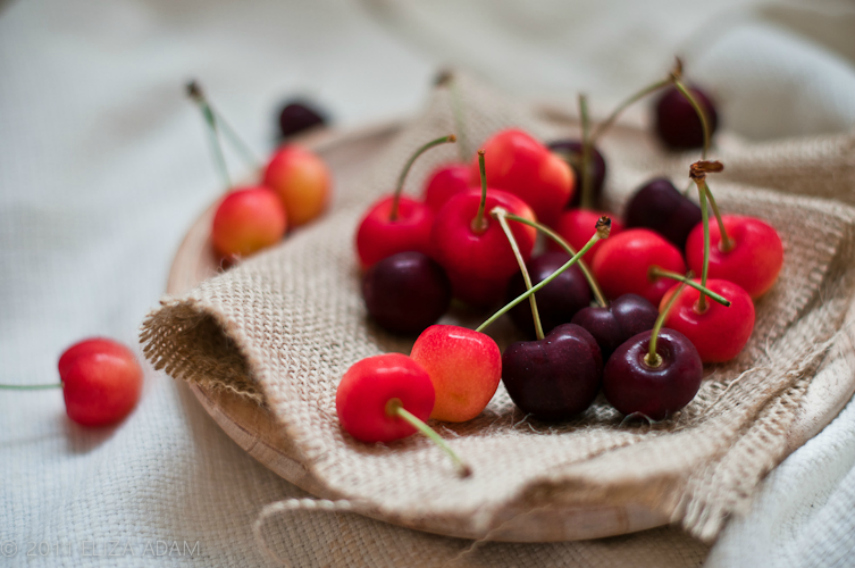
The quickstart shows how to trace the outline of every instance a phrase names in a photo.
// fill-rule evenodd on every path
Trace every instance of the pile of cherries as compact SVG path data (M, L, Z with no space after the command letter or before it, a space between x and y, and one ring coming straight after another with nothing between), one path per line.
M430 419L460 423L480 415L502 381L513 402L526 414L543 421L566 421L582 414L601 391L612 406L625 415L656 421L667 418L691 402L700 387L704 363L726 362L737 356L750 338L755 321L754 301L772 287L783 264L783 245L775 229L758 218L721 214L706 179L724 166L705 159L717 121L712 101L700 89L683 85L680 61L668 77L633 95L591 133L584 96L579 98L583 139L559 140L547 146L519 128L496 132L471 159L463 148L460 162L441 166L429 177L420 200L402 194L408 170L420 154L437 145L456 140L451 134L421 146L404 166L394 192L371 205L359 223L354 243L363 272L362 291L369 316L381 327L400 334L418 334L409 357L399 354L378 355L358 362L345 373L336 396L337 411L344 430L364 442L388 442L421 430L442 444L465 475L469 469L423 421ZM690 165L691 186L683 193L666 178L657 177L642 185L629 201L622 219L598 209L607 172L606 160L595 144L624 108L647 94L664 90L656 106L656 132L666 147L674 149L702 148L702 159ZM434 324L448 309L453 298L476 308L490 308L503 300L507 303L476 329ZM512 343L503 352L483 330L506 313L531 340ZM550 241L546 251L534 255L539 232ZM698 204L686 197L692 187L697 188Z

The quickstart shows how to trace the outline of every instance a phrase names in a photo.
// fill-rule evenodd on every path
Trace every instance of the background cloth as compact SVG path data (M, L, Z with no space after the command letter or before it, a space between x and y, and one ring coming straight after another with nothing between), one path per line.
M300 91L320 99L344 127L411 112L421 105L436 67L457 63L513 94L574 103L576 90L584 89L599 105L615 101L669 68L674 52L685 55L689 76L713 87L726 128L751 140L845 131L855 127L855 11L850 3L825 1L807 3L565 2L401 2L328 0L291 2L31 0L0 3L0 353L1 381L29 384L55 382L57 355L74 340L99 333L135 345L138 323L164 290L169 262L190 222L222 191L209 158L199 115L183 97L183 82L197 76L216 103L261 154L271 146L274 110L284 93ZM55 566L261 566L270 564L251 537L251 524L264 504L301 493L247 456L214 425L183 385L149 371L141 406L119 427L93 433L66 420L60 393L15 393L0 395L0 555L17 547L0 565ZM459 559L471 565L514 565L522 551L540 554L544 564L667 566L844 566L855 547L855 408L850 404L830 426L771 473L749 516L732 522L712 549L671 528L597 541L543 545L487 544ZM335 520L341 532L336 539L319 521L296 526L284 518L267 531L283 546L313 547L320 565L410 565L445 561L469 544L344 515ZM347 537L366 524L367 534L408 534L415 546L382 551ZM187 542L190 555L170 546Z

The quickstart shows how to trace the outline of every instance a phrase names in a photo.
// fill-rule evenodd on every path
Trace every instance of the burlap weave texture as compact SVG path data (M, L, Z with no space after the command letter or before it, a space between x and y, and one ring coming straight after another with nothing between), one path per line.
M366 446L344 435L335 416L335 391L342 374L358 359L388 351L408 352L411 343L383 332L367 321L359 289L359 273L352 242L356 225L369 202L392 189L398 170L413 149L430 139L455 130L448 90L437 89L423 114L408 125L361 180L343 180L334 207L322 220L298 232L275 249L259 254L179 298L167 298L143 323L142 339L150 362L178 378L252 397L266 404L300 452L302 462L328 494L353 501L358 510L416 527L438 518L452 530L485 536L509 515L532 509L595 503L641 505L666 515L705 541L716 537L727 516L744 508L760 480L784 455L787 433L811 378L822 368L837 364L836 372L853 373L851 333L845 323L855 288L855 270L850 261L855 240L855 211L850 206L855 178L851 136L756 147L723 136L713 156L725 162L726 173L709 181L724 211L761 216L779 229L786 248L785 266L777 285L757 303L757 327L745 351L731 363L711 366L695 401L671 419L655 425L624 424L620 415L601 400L576 421L561 425L538 423L515 409L502 387L479 418L460 425L433 424L474 467L475 475L466 481L455 478L445 457L429 442L417 436L388 445ZM620 211L630 192L650 176L668 174L682 184L694 155L665 155L644 129L616 126L602 144L610 164L607 201L612 210ZM520 126L545 139L570 132L542 119L531 106L509 100L464 78L459 85L466 118L466 141L479 144L500 127ZM456 158L456 149L446 145L423 156L409 177L409 192L417 193L431 167ZM442 321L475 326L484 316L455 312ZM502 346L516 337L507 324L490 330Z

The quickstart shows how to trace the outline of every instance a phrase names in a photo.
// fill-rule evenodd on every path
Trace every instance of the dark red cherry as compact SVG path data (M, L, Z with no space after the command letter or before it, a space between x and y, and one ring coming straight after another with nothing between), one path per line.
M652 332L648 331L635 335L620 346L607 362L603 374L603 392L609 403L625 415L640 413L654 420L661 420L684 407L693 399L699 388L703 374L702 362L694 345L683 334L668 328L661 328L655 352L660 356L659 366L650 365L647 358Z
M602 371L602 360L599 348L593 337L580 326L572 324L562 324L549 333L543 340L512 343L505 351L502 357L502 380L512 400L524 412L538 419L550 421L565 420L571 418L587 409L599 391Z
M427 256L418 252L403 252L388 257L372 265L364 274L362 284L363 297L370 316L382 327L391 331L406 334L416 334L433 324L447 311L451 300L451 285L442 267Z
M677 247L682 250L691 231L702 219L700 207L677 190L671 181L665 178L656 178L649 181L636 191L626 207L624 218L627 228L641 227L650 229L661 235Z
M672 87L665 91L658 100L655 107L655 119L656 133L666 146L675 150L684 150L704 147L704 135L701 121L692 105L676 88ZM711 138L717 127L717 114L713 103L708 95L700 89L690 85L689 90L706 113Z
M650 302L644 298L635 294L624 294L611 302L608 308L600 307L587 307L581 310L572 318L572 322L586 329L596 340L601 350L604 361L607 361L615 350L631 337L645 331L652 329L659 314L658 309Z
M278 120L280 129L280 133L283 138L287 138L294 135L314 127L323 125L327 123L327 119L324 112L305 100L295 99L286 102L280 111Z
M570 155L568 162L574 172L577 185L577 189L566 207L571 208L579 207L581 202L582 188L582 179L581 170L579 166L582 154L582 144L580 140L566 139L552 142L548 146L552 151L564 157ZM591 189L593 193L592 206L598 208L601 201L601 197L607 170L605 159L599 150L594 146L591 153Z
M563 323L569 323L578 311L589 306L592 300L592 292L582 271L576 264L562 273L545 287L535 294L539 313L544 332L548 332ZM563 252L545 252L526 263L533 285L544 280L569 260L570 256ZM529 301L525 301L512 308L509 314L516 325L530 337L535 337L535 330ZM522 275L519 271L511 280L508 286L507 301L509 302L524 292L526 288Z

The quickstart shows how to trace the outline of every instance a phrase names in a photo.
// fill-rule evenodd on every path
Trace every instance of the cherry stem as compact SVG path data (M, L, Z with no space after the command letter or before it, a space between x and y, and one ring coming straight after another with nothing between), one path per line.
M402 193L406 178L413 164L419 156L429 149L442 144L456 141L456 137L453 133L431 141L417 149L411 156L406 163L399 177L393 198L392 207L390 213L390 221L395 221L398 217L400 196Z
M227 164L219 138L219 131L216 118L198 83L191 81L186 87L188 95L199 107L207 126L207 131L215 162L227 189L231 188L232 184L229 176Z
M452 110L455 127L459 141L459 154L462 162L466 163L469 158L468 146L465 134L465 124L463 116L463 104L459 89L458 83L455 76L451 76L449 88L452 106Z
M610 232L611 222L610 218L603 216L597 222L596 227L597 231L580 251L554 272L542 281L530 289L523 293L500 309L478 327L475 331L481 332L514 307L546 286L571 266L579 261L585 253L593 247L599 240L607 238Z
M731 302L722 296L699 283L692 280L693 276L691 272L687 275L682 275L678 273L666 270L654 265L650 267L648 272L650 277L654 278L659 277L669 278L683 283L707 295L715 301L727 307L731 306Z
M663 326L668 313L670 312L680 294L687 284L684 280L670 298L662 311L657 318L651 333L651 338L648 353L644 356L644 361L649 367L656 368L662 365L663 360L656 350L659 332Z
M661 80L642 89L634 94L623 102L607 117L605 121L601 122L591 137L591 143L595 144L598 139L609 129L624 110L642 98L667 86L672 82L670 78Z
M487 188L485 162L485 151L482 149L478 151L478 155L481 187L481 199L477 213L471 224L471 229L476 233L483 233L488 227L488 222L485 216L485 212L487 193Z
M55 383L53 384L27 385L18 385L0 384L0 389L11 390L43 390L63 387L63 383Z
M701 283L705 288L707 281L709 264L710 248L709 216L706 198L706 193L703 188L704 181L697 181L702 218L704 242L704 251ZM705 292L701 291L698 301L698 310L702 313L707 309Z
M587 101L587 97L583 94L579 94L578 98L580 114L582 134L581 185L581 192L580 206L585 209L589 209L593 206L591 165L591 149L590 128Z
M515 238L507 222L508 211L501 207L496 207L491 212L492 216L496 217L510 244L519 265L527 290L532 288L531 278ZM531 295L529 299L535 328L536 336L539 341L545 337L536 302L535 295Z
M704 140L702 152L702 159L706 159L710 144L710 135L708 119L706 113L686 86L682 82L678 76L672 74L671 82L689 102L692 106L700 119L702 125Z
M394 398L389 400L386 406L386 415L399 417L407 422L438 445L453 461L457 470L458 475L463 479L472 475L472 468L460 458L438 433L431 428L424 422L404 408L400 399Z
M719 228L721 239L719 245L720 250L723 252L728 252L732 250L734 246L733 241L728 236L719 209L708 184L704 180L704 190L717 221Z
M577 253L567 241L557 233L545 225L529 219L512 214L508 214L507 219L533 227L540 231L555 242L571 257L575 256ZM586 278L598 304L602 307L607 307L608 303L605 298L595 278L584 260L579 260L578 264Z

